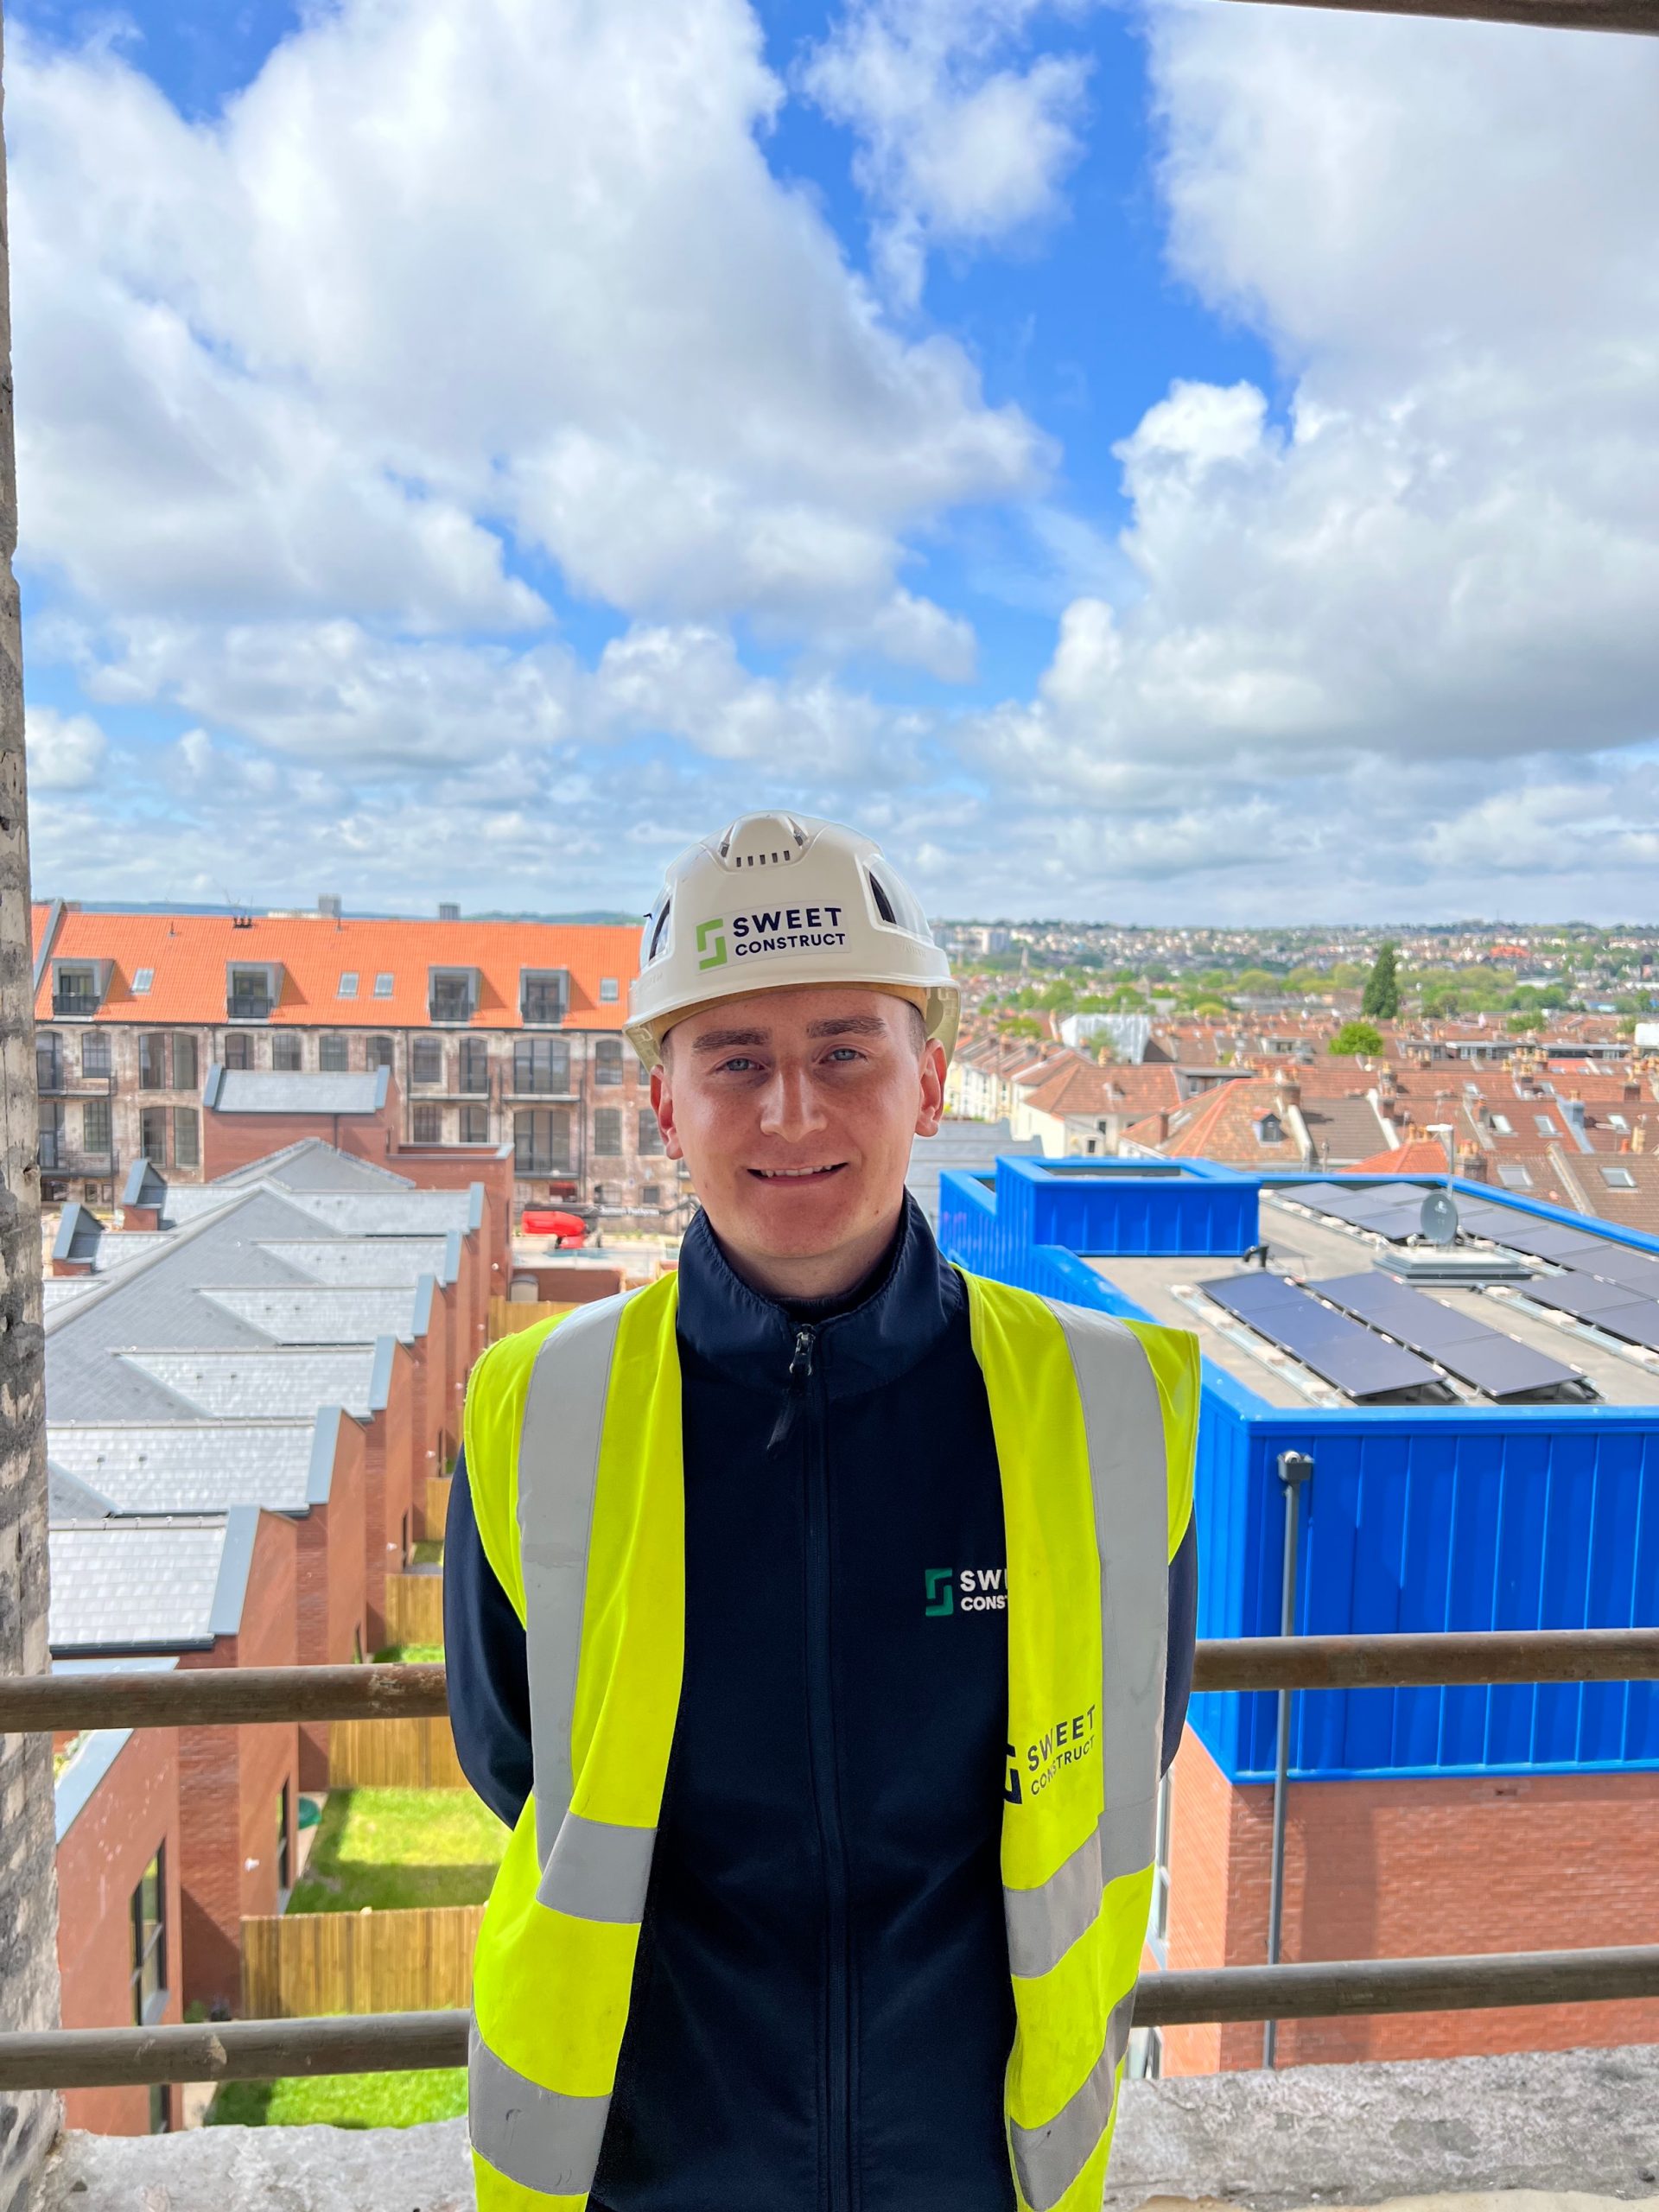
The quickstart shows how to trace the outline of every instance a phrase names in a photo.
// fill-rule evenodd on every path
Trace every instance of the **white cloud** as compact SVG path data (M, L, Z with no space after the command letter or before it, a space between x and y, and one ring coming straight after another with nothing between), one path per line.
M848 636L934 669L963 662L952 621L899 587L907 529L958 502L1000 498L1036 481L1045 449L1018 410L987 407L968 356L946 338L903 343L885 324L812 202L773 178L757 144L782 98L744 0L687 0L665 37L659 0L620 0L601 10L510 0L347 0L306 20L219 122L186 124L155 87L107 48L52 54L23 35L9 58L24 555L105 612L231 622L338 614L417 630L533 626L546 610L507 565L510 544L552 558L575 591L652 620L751 620L784 637Z
M86 714L64 715L51 707L31 705L25 711L29 783L38 791L74 791L86 789L96 784L108 749L106 736L97 722Z
M1079 54L1040 54L1020 64L1013 59L1043 0L851 0L842 17L810 57L802 76L807 90L832 118L851 128L860 139L857 179L876 208L875 257L886 282L897 298L912 306L920 296L928 251L940 245L981 246L1053 218L1060 209L1062 181L1083 150L1078 129L1084 108L1088 64Z

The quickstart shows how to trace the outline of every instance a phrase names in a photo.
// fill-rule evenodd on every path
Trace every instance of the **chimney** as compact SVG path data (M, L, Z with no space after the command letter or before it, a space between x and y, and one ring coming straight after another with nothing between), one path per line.
M1622 1097L1624 1102L1629 1103L1639 1103L1641 1094L1640 1083L1626 1080L1622 1088Z
M1300 1083L1290 1080L1281 1080L1277 1085L1277 1098L1279 1107L1281 1112L1293 1108L1300 1108L1301 1098Z
M437 918L442 922L458 922L461 917L459 904L448 902L439 904Z
M1380 1097L1385 1102L1392 1100L1397 1095L1397 1086L1394 1071L1389 1064L1384 1062L1379 1071L1377 1086Z
M319 915L337 919L340 918L342 912L342 901L340 894L319 894L317 904Z

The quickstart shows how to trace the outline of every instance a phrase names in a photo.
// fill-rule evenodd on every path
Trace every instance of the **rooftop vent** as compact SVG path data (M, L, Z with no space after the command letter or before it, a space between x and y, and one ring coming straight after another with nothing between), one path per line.
M438 906L438 919L442 922L458 922L461 917L459 903L443 902Z

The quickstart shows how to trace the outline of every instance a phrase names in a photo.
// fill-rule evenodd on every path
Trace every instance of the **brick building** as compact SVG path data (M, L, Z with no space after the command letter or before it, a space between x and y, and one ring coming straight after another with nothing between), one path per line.
M293 1522L252 1506L234 1506L227 1513L59 1521L50 1532L52 1593L49 1636L54 1657L97 1657L108 1666L156 1655L175 1656L180 1667L279 1666L296 1663L296 1536ZM239 1929L243 1916L277 1911L289 1885L297 1834L298 1740L293 1722L238 1727L184 1726L178 1731L180 1994L184 2001L236 2003L239 1984Z
M391 1075L386 1108L399 1145L475 1159L511 1147L516 1202L571 1201L604 1219L657 1227L677 1207L679 1181L664 1156L642 1071L621 1033L639 944L633 927L342 918L337 915L180 915L92 912L58 900L36 910L35 980L42 1179L51 1194L111 1201L134 1162L144 1159L180 1181L213 1173L204 1154L204 1090L214 1068L231 1075Z
M946 1255L988 1274L1102 1311L1196 1330L1205 1357L1195 1494L1201 1637L1274 1635L1279 1630L1287 1525L1279 1455L1309 1458L1295 1560L1299 1634L1640 1626L1659 1618L1659 1388L1653 1366L1659 1242L1480 1183L1452 1185L1461 1219L1451 1260L1419 1238L1422 1199L1444 1174L1338 1185L1295 1170L1248 1174L1206 1159L1077 1161L1002 1159L994 1181L948 1171L940 1181L940 1240ZM1292 1700L1281 1957L1288 1961L1521 1951L1659 1942L1651 1838L1659 1812L1659 1689L1649 1683L1300 1692ZM1277 1700L1265 1694L1196 1696L1164 1808L1149 1965L1173 1969L1262 1964L1267 1956ZM1281 2024L1278 2063L1402 2058L1659 2041L1659 1999ZM1173 2074L1261 2064L1260 2024L1137 2033L1137 2063Z
M178 1731L169 1728L96 1730L54 1746L59 1761L54 1789L61 2021L66 2028L86 2028L176 2024L182 2018L181 1927L181 1904ZM182 2093L176 2084L73 2089L63 2094L68 2126L126 2135L179 2126Z

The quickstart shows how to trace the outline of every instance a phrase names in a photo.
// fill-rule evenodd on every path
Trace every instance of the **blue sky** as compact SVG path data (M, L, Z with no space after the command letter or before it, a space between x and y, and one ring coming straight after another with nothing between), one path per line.
M849 6L618 0L601 15L552 0L99 8L26 0L11 13L7 81L26 653L36 887L66 896L307 903L325 889L363 906L640 907L671 852L748 805L783 803L874 829L938 912L1271 922L1491 914L1653 918L1658 873L1659 297L1643 213L1659 184L1648 43L1175 0L856 0Z

